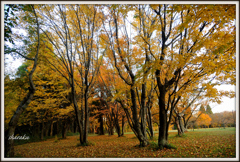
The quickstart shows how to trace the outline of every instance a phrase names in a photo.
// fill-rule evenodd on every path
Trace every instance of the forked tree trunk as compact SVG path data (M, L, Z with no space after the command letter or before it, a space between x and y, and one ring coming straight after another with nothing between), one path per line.
M183 133L180 126L179 121L177 116L175 119L175 121L177 128L179 137L180 135L181 137Z
M141 125L139 124L137 110L136 98L136 94L133 86L131 86L131 91L130 89L131 93L132 106L133 114L133 119L134 123L137 123L135 124L134 124L132 128L134 129L134 132L140 142L140 147L144 147L148 145L149 143L145 135L146 135L146 129L144 130L141 129Z
M147 108L148 112L147 110L147 119L149 131L149 135L150 139L153 139L154 135L153 127L152 120L152 116L150 106L147 106L148 110Z

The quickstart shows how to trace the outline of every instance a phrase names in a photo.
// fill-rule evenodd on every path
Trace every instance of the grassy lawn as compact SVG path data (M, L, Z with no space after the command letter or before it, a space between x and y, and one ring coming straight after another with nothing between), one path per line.
M136 147L139 143L137 139L134 134L125 134L125 137L117 137L117 135L110 136L106 135L96 136L89 136L89 140L94 146L86 146L84 147L76 145L79 143L78 136L67 136L67 139L64 139L56 141L54 138L46 140L47 141L29 143L21 145L15 146L16 157L46 158L63 158L67 157L78 158L143 158L195 158L218 158L223 157L228 158L232 158L236 157L236 132L235 128L228 128L224 129L214 128L210 128L208 129L197 129L193 131L189 130L184 137L177 137L177 132L169 132L169 143L175 146L178 149L171 149L155 150L153 146L157 141L157 133L154 140L150 141L151 145L147 147L143 148Z

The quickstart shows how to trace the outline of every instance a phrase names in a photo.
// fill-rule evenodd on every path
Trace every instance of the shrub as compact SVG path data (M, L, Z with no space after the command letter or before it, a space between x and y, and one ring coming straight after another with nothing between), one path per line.
M59 140L57 136L58 135L55 135L55 139L54 142L58 142Z

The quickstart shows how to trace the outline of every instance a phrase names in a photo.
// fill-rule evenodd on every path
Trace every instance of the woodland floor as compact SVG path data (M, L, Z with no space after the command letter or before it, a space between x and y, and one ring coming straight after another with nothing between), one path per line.
M236 129L232 128L220 129L217 128L213 129L201 129L187 132L185 136L181 137L176 136L178 132L169 132L169 143L175 146L177 149L171 149L155 150L153 146L157 143L157 133L155 139L151 141L151 145L147 147L143 148L136 147L139 143L137 139L134 134L128 134L126 133L124 137L117 137L117 135L110 136L104 135L89 136L88 140L95 145L93 146L77 146L78 142L79 144L78 136L67 136L67 139L61 139L56 141L54 138L46 140L46 141L29 143L15 146L15 151L16 157L27 158L163 158L211 158L218 158L222 157L227 158L236 158Z

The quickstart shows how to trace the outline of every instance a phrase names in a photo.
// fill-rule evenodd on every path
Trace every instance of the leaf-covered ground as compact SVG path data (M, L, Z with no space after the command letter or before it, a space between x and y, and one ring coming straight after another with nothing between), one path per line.
M224 129L207 129L191 131L187 132L185 136L181 137L177 137L177 132L169 132L169 143L177 147L177 149L172 149L154 150L151 144L151 146L144 148L135 147L139 144L137 139L134 134L125 134L125 137L117 137L117 135L110 136L106 135L98 136L91 136L88 138L90 142L96 145L92 146L77 146L78 142L79 144L78 136L67 136L67 139L61 139L56 142L54 138L44 141L31 143L15 146L15 152L18 157L41 158L64 158L68 157L77 158L159 158L163 157L168 158L216 158L223 157L228 158L232 158L236 157L236 132L234 128L228 128ZM157 133L155 139L150 143L157 142Z

